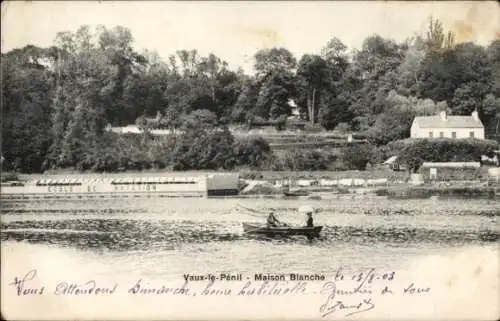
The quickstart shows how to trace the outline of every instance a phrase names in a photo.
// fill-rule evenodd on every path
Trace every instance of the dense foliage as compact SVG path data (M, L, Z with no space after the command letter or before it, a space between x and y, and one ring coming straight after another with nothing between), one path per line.
M365 170L368 164L370 163L374 164L380 161L379 157L379 151L375 147L368 145L361 145L357 144L345 148L342 154L341 160L344 165L350 170Z
M203 57L195 50L181 50L164 61L155 52L134 50L132 33L124 27L107 28L102 26L93 29L85 25L74 32L58 33L51 48L28 46L2 54L2 152L4 169L31 172L38 172L53 168L74 168L80 170L106 170L171 166L176 169L231 168L235 166L322 169L333 160L310 151L296 151L294 165L280 160L262 140L243 143L235 140L225 128L229 125L242 124L252 127L270 125L282 130L291 123L287 119L296 104L302 119L308 122L310 128L338 129L343 132L360 132L377 146L408 137L413 116L433 114L444 109L454 114L465 115L477 108L489 138L500 139L500 39L485 46L469 43L455 43L452 33L445 32L440 22L430 18L427 33L410 38L400 43L374 35L367 37L359 49L350 51L337 37L327 41L322 51L297 57L284 47L259 50L254 56L255 75L247 75L241 70L231 70L226 62L213 54ZM136 123L143 132L137 139L109 133L109 127L128 125ZM349 168L362 168L366 157L361 157L359 163L349 156L344 156ZM165 129L178 134L159 138L151 134L152 129Z
M307 151L305 150L295 150L291 151L288 151L275 157L270 165L270 170L285 171L297 171L312 170L310 171L319 170L325 170L329 169L329 165L336 159L336 155L316 150Z
M494 152L500 148L499 142L489 140L465 139L459 140L442 138L444 139L408 139L394 142L388 145L393 151L399 155L400 159L407 167L410 172L417 172L423 162L480 162L482 154L490 157L494 157Z

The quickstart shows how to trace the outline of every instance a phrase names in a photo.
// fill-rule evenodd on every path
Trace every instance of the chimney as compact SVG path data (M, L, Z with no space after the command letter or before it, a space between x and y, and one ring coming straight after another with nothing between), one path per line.
M439 113L441 118L443 121L447 121L447 114L445 110L444 110Z
M471 114L471 115L476 122L479 122L479 118L477 109L475 109Z

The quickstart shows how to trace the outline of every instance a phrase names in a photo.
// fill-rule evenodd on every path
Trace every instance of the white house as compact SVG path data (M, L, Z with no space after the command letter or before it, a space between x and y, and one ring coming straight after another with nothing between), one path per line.
M430 116L423 116L415 117L411 127L411 138L455 138L459 139L464 138L469 138L484 139L484 126L479 118L476 110L474 110L470 116L452 116L447 115L446 111L441 111L438 115Z

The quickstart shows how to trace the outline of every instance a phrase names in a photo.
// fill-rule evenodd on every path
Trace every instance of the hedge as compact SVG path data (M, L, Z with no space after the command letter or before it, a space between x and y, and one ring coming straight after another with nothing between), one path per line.
M492 158L500 146L498 142L490 140L468 139L457 139L443 138L441 139L409 139L401 140L389 143L385 149L386 155L398 155L401 162L407 166L408 170L413 172L417 172L423 162L480 162L482 154Z

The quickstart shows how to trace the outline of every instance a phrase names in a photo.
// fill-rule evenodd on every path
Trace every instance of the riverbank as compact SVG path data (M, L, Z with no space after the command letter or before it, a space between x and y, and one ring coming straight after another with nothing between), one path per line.
M397 188L393 187L377 189L375 193L378 196L385 196L396 199L423 199L435 197L444 198L454 198L477 199L500 199L500 186L492 187L488 186L476 187L452 186L444 187L434 186L419 187L411 187Z
M240 181L238 185L239 194L232 197L251 198L304 199L357 198L376 197L380 196L397 199L422 199L434 197L447 198L457 198L500 199L500 182L474 181L428 182L423 185L416 186L407 181L407 172L397 172L384 168L376 168L365 171L321 171L299 172L257 171L243 171L239 172ZM152 170L146 171L131 171L116 173L85 173L70 171L54 171L42 174L24 174L10 173L4 176L11 178L15 184L37 180L55 180L90 179L107 177L113 179L125 177L131 178L173 176L191 176L215 173L215 171L189 171L179 172ZM293 190L305 192L305 196L286 196L283 192L293 185ZM140 195L137 197L166 197L153 193L149 195ZM57 198L65 195L51 195ZM27 195L19 195L22 200ZM95 195L95 197L102 197L105 195Z

